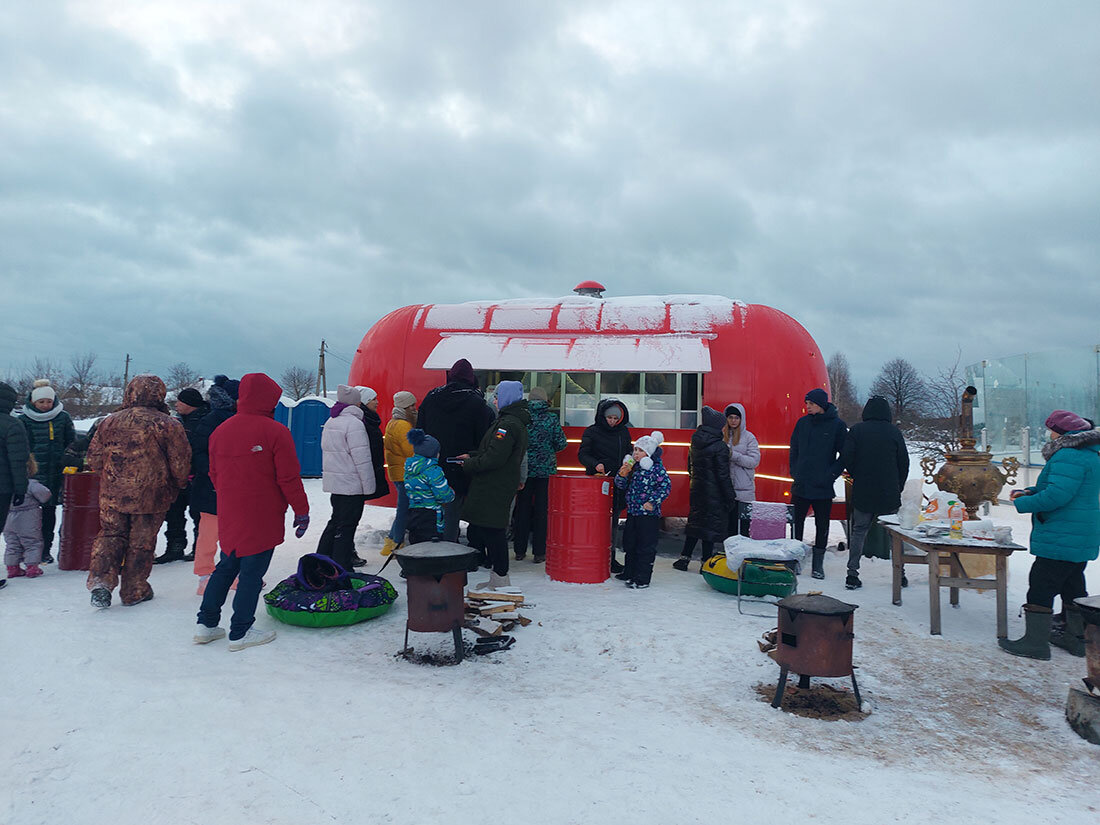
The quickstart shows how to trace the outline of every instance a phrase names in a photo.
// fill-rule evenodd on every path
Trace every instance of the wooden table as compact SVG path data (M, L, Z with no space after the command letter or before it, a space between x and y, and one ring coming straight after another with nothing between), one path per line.
M940 537L932 539L920 532L900 527L895 516L883 516L878 521L891 537L892 583L893 605L902 604L901 590L905 564L926 564L929 570L930 634L941 635L941 619L940 588L950 588L950 603L957 607L959 589L996 590L997 638L1007 638L1007 559L1014 551L1026 549L1016 544L1000 544L994 541ZM976 578L967 576L959 554L990 555L995 556L995 578ZM905 552L905 544L924 551L925 556ZM941 566L946 561L950 575L941 575Z

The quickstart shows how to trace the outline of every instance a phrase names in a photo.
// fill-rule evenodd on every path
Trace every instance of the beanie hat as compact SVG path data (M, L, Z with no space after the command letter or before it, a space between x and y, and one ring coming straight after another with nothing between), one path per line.
M1089 421L1070 411L1062 410L1054 410L1045 421L1046 428L1060 435L1073 432L1092 429Z
M203 399L201 393L195 388L188 387L180 391L177 395L177 401L193 407L201 407L203 403Z
M496 391L496 397L498 409L502 409L518 401L522 400L523 396L523 390L521 382L517 381L501 381L498 385Z
M349 387L345 385L338 385L337 392L337 401L352 406L358 406L361 402L360 391L355 387Z
M700 427L706 427L714 431L721 432L727 423L725 416L709 406L703 406L701 413L701 420Z
M636 441L634 447L641 449L647 455L639 462L642 468L648 470L654 465L651 457L663 441L664 437L662 432L658 431L654 431L649 435L640 437Z
M414 406L417 402L414 394L408 391L399 391L393 395L393 402L395 407L403 409Z
M364 405L377 398L377 392L369 387L359 386L355 388L360 392L360 403Z
M537 401L548 402L548 395L545 389L539 386L536 386L530 390L528 397L529 401Z
M223 388L234 401L238 401L239 393L240 381L235 379L228 379L225 383Z
M53 400L57 397L54 390L50 385L48 379L37 379L34 383L34 388L31 393L31 399L32 403L44 399Z
M473 369L471 364L468 360L463 358L456 361L446 375L448 382L461 381L472 385L476 385L476 381Z
M429 458L437 457L441 448L438 440L424 432L422 429L416 428L410 430L406 436L408 441L414 448L414 454Z
M804 400L809 401L817 405L823 409L827 407L829 403L829 399L827 394L822 388L815 388L806 393Z

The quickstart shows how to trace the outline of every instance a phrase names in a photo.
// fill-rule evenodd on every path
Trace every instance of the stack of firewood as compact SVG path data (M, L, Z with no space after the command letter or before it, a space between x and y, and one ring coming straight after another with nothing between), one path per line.
M526 603L524 595L516 589L489 591L479 591L472 589L466 593L465 612L465 626L481 637L494 637L513 630L518 626L527 626L533 621L519 612L522 607L531 608L532 604Z

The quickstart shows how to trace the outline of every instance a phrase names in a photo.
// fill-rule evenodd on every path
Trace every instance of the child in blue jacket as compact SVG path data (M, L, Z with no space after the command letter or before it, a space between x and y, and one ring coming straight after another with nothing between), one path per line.
M615 481L617 487L626 491L627 517L623 534L623 543L626 559L624 570L615 577L626 582L627 587L641 589L649 587L656 554L662 502L669 496L671 488L670 479L661 461L662 432L655 431L649 435L639 438L635 443L633 454L625 457Z
M448 484L442 468L438 464L440 443L421 429L411 429L406 436L414 451L414 455L406 460L404 482L408 505L407 527L410 545L423 542L436 541L443 535L444 525L443 505L454 500L455 494Z

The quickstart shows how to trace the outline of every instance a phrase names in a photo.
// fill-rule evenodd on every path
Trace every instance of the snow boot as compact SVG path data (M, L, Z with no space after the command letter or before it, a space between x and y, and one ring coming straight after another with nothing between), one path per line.
M690 558L681 556L674 562L672 566L676 569L682 571L687 571L690 563Z
M1051 659L1050 646L1050 631L1053 609L1036 605L1026 604L1024 608L1025 614L1025 635L1018 640L998 639L999 646L1007 652L1013 655L1041 660L1047 660Z
M402 545L391 538L387 536L380 551L380 555L384 556L388 556L397 549L399 549Z
M23 577L27 574L20 565L7 565L7 578L14 578Z
M540 564L545 562L545 555L534 555L532 561L536 564Z
M610 565L610 571L613 573L618 573L622 572L624 568L623 564L617 561L613 553L612 553Z
M241 638L229 641L228 648L231 651L239 651L252 646L264 645L274 640L277 634L275 630L261 630L254 626L249 628Z
M38 564L28 564L24 575L29 578L33 578L41 576L44 572Z
M846 577L845 588L849 590L854 590L862 588L862 584L857 572L850 571Z
M182 560L184 559L185 554L182 548L171 548L166 550L163 554L153 559L153 564L162 564Z
M614 578L620 581L628 582L632 580L630 576L624 571L615 575Z
M1067 607L1065 611L1066 622L1064 628L1061 632L1056 632L1052 629L1049 643L1065 650L1075 657L1085 657L1084 624L1083 616L1079 608L1073 607Z
M825 579L823 567L823 563L826 551L826 548L815 548L812 549L812 570L811 574L813 579Z
M491 571L489 580L476 585L477 591L494 590L503 587L510 587L510 578L508 575L500 576Z
M43 564L50 564L55 562L55 559L50 552L49 548L44 550L41 562Z
M91 602L92 606L102 610L110 607L112 602L112 596L110 590L104 587L100 586L94 588L91 592Z
M222 628L217 626L213 627L208 627L199 623L193 636L193 644L206 644L225 637L226 631Z
M0 579L0 588L4 588L7 584L7 580L5 579Z

